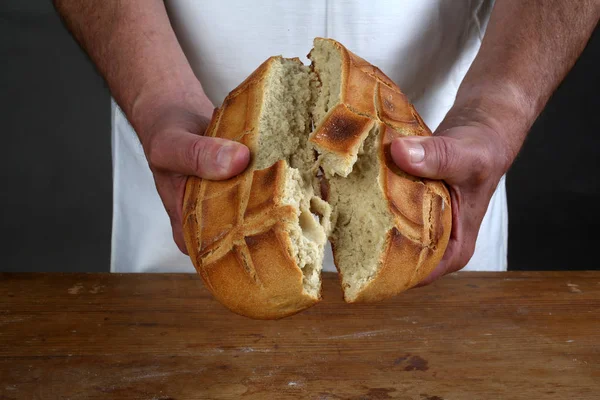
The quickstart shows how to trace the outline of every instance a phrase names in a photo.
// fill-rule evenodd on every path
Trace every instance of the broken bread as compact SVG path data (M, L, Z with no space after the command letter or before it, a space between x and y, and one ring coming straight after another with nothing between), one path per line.
M184 233L188 252L205 285L218 300L232 311L252 318L269 319L281 318L308 308L320 300L321 282L320 276L325 246L330 239L346 302L369 302L383 300L415 285L428 275L439 262L447 245L451 227L451 206L448 191L442 182L416 178L401 171L391 162L389 146L393 138L410 135L427 136L431 133L406 97L386 75L333 40L317 38L309 55L311 66L306 66L298 59L270 58L226 97L222 106L215 111L205 135L239 141L250 148L252 159L245 172L227 181L210 181L191 176L187 181L183 207Z

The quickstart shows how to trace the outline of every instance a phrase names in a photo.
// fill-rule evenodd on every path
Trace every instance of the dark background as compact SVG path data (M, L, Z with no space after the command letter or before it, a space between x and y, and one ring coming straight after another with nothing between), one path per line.
M2 245L3 260L0 271L109 271L111 211L111 173L110 112L109 92L93 66L64 28L48 0L2 0L0 7L0 103L2 109L2 142L0 162L2 185L0 208L2 215ZM509 208L509 269L599 269L594 246L600 244L600 162L599 83L600 37L597 29L584 53L534 126L518 158L508 174L507 185Z

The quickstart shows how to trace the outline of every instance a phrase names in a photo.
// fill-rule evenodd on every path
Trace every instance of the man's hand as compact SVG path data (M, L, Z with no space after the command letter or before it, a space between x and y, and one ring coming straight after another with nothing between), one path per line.
M453 109L459 113L471 109L483 110L495 123L474 123L480 119L465 119L463 123L445 123L435 138L399 140L392 145L393 157L401 168L412 174L445 179L451 189L455 224L446 257L433 277L458 269L470 258L479 226L494 188L516 155L530 127L551 94L578 57L600 18L600 2L596 0L538 0L525 2L520 0L496 0L480 51L460 87ZM185 178L189 174L211 179L226 178L242 171L248 160L248 150L242 147L230 153L222 149L223 141L200 137L213 111L183 52L172 29L163 0L107 0L96 2L81 0L54 0L56 7L70 30L89 55L107 82L113 96L139 135L154 174L157 187L172 221L176 242L184 252L181 236L181 207ZM420 142L424 151L412 150L415 159L423 152L423 161L411 162L410 141ZM186 91L197 98L188 103ZM220 163L230 157L230 163Z
M501 177L505 173L516 156L530 128L552 93L574 63L586 44L600 17L600 1L596 0L536 0L524 2L519 0L496 0L479 52L460 86L453 106L432 138L401 138L392 143L392 156L396 164L405 171L416 176L444 180L450 188L453 216L453 226L447 250L440 264L421 284L427 284L447 273L462 269L471 258L480 226L492 195Z
M111 93L138 134L153 174L156 186L171 221L174 239L181 251L186 253L182 232L182 205L186 179L190 175L208 179L226 179L242 172L248 163L249 153L247 147L226 140L203 137L214 108L192 70L173 32L163 0L133 0L129 1L109 0L94 2L83 0L54 0L55 5L68 27L82 46L88 53L109 85Z
M144 115L137 115L137 132L143 146L158 192L170 219L175 242L181 251L187 254L183 236L182 223L182 205L187 177L191 175L213 180L227 179L240 173L246 168L249 160L248 148L238 143L222 139L202 136L207 128L213 109L212 103L205 96L199 96L194 102L174 102L166 106L161 102L162 106L158 110L152 107L147 107L137 103L134 111L139 110Z
M442 260L435 270L420 284L427 284L448 273L456 271L464 267L473 255L480 226L491 198L500 179L507 167L504 145L500 135L490 127L479 123L454 126L436 133L433 137L409 137L396 139L391 145L391 154L394 161L402 170L413 175L427 178L444 180L449 187L452 204L452 229L448 246Z

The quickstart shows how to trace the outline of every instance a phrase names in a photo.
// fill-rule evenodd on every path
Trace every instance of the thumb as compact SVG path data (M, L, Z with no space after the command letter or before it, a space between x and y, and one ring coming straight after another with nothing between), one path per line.
M149 162L152 167L182 174L197 176L205 179L218 180L227 179L240 173L247 167L250 157L248 148L242 144L224 139L201 136L192 133L179 131L166 133L154 138L148 156Z
M462 171L465 167L465 163L460 161L462 158L462 150L454 137L434 136L432 137L403 137L394 139L391 144L391 155L394 162L400 169L409 174L421 177L433 179L451 179L454 177L461 176Z

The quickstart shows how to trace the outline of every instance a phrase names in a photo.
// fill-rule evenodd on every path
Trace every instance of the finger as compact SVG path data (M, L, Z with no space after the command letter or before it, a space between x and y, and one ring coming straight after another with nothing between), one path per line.
M462 246L458 241L453 240L450 241L442 259L440 262L428 276L415 286L417 287L426 286L446 275L459 270L465 266L473 253L468 254L463 251Z
M449 264L453 260L456 247L456 241L450 240L444 254L442 259L439 263L430 274L414 287L420 287L428 285L446 274L448 269Z
M450 193L452 205L452 227L448 243L441 261L428 276L415 286L418 287L428 285L448 273L453 272L465 266L469 260L474 251L468 252L470 249L474 249L474 242L477 236L472 237L465 234L465 226L469 227L471 225L472 215L467 215L463 218L458 217L461 213L463 202L462 196L457 192L452 190ZM472 239L473 243L468 243ZM467 254L463 251L467 249Z
M148 158L151 165L155 168L187 175L192 175L207 179L216 180L227 179L240 173L247 167L250 156L248 148L242 144L223 139L201 136L187 132L176 131L156 136L151 144Z
M172 230L173 238L180 251L185 254L188 254L183 234L182 217L182 201L187 177L182 175L177 175L165 172L156 172L154 175L156 187L162 202L169 217Z
M469 149L459 145L456 139L448 137L440 137L404 137L394 139L391 144L391 152L392 158L399 168L408 173L416 176L434 179L450 179L461 176L469 172L468 168L470 163L467 161Z
M431 273L416 286L417 287L428 285L447 274L458 271L465 267L470 260L474 252L477 235L477 230L474 228L471 229L467 226L459 226L455 231L454 228L443 257L441 261ZM464 230L475 233L468 234ZM472 222L467 222L468 226Z
M419 287L426 286L432 283L446 274L447 268L447 263L443 261L441 261L438 265L428 276L415 286L415 287Z
M183 254L188 255L188 253L186 245L184 238L183 230L181 222L175 223L172 219L171 223L174 241L179 249Z

